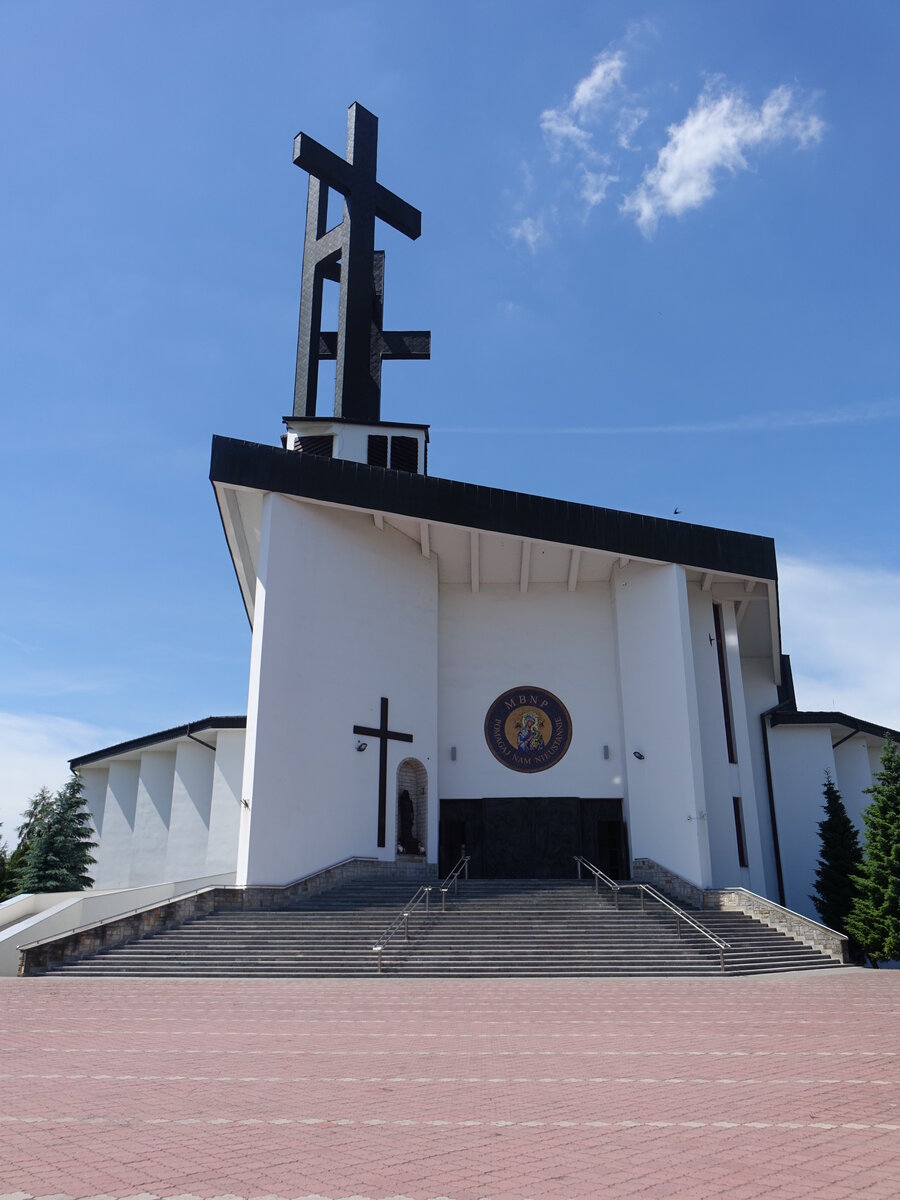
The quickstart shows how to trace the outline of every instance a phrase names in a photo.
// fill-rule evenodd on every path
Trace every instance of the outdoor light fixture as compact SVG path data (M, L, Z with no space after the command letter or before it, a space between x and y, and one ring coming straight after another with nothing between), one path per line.
M368 743L364 741L358 740L356 746L356 752L364 752L367 748Z
M644 760L645 756L643 753L638 750L633 751L633 755L637 760L642 761Z

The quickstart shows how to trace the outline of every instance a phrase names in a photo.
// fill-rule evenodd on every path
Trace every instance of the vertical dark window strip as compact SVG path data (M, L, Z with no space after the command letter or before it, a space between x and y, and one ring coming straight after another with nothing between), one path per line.
M731 764L737 762L735 750L733 725L726 668L724 640L720 605L714 603L713 610L718 664L726 737L728 760Z
M415 473L418 469L418 443L414 437L403 435L396 435L391 437L391 460L390 464L392 469L409 471Z
M387 447L388 439L386 435L368 435L368 444L367 461L368 465L373 465L386 468L388 454Z
M736 796L733 799L734 817L739 863L740 867L744 868L748 867L742 811L741 798Z

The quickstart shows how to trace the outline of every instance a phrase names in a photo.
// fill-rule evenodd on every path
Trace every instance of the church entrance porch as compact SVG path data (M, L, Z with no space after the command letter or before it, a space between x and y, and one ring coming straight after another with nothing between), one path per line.
M630 877L626 827L622 817L622 799L563 797L510 797L440 800L439 874L445 876L464 852L470 856L469 875L474 878L571 878L575 872L573 856L581 854L615 879Z

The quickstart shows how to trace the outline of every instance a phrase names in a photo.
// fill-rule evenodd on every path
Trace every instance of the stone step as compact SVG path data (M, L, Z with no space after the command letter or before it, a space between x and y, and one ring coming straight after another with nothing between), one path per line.
M383 973L393 977L698 976L720 973L719 950L704 935L661 907L648 904L642 912L638 897L622 893L616 910L609 893L595 892L590 882L573 880L483 880L461 883L458 892L447 895L445 912L440 911L440 892L433 890L428 913L421 904L410 919L410 940L406 942L402 926L383 953ZM370 977L377 972L373 947L416 892L418 881L356 883L274 910L225 910L61 968L68 974L245 977ZM691 914L731 944L725 955L728 974L744 974L838 966L833 960L743 915L720 912Z

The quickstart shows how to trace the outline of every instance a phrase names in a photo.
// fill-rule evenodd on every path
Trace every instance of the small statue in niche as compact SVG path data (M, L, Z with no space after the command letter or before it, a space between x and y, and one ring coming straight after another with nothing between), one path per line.
M413 831L415 823L415 809L408 790L404 788L400 793L398 801L398 853L420 854L424 852L424 847L414 835Z

